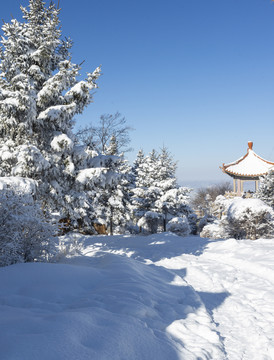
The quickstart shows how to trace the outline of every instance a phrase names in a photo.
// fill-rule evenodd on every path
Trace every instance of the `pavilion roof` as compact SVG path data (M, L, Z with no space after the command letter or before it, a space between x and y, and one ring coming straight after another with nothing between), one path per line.
M248 177L253 178L261 176L267 174L272 167L274 170L274 163L266 160L257 155L253 150L253 142L248 142L248 149L246 155L235 161L229 164L225 164L221 167L222 171L226 173L231 176L240 177Z

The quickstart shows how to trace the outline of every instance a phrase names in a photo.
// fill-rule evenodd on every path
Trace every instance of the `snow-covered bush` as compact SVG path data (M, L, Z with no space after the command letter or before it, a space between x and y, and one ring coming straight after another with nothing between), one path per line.
M200 235L202 238L219 239L224 239L229 237L225 226L224 225L223 221L221 221L216 219L215 221L204 226L201 232L200 231Z
M204 217L199 220L198 227L198 231L201 237L207 237L212 239L223 238L227 237L227 231L224 229L224 225L227 213L229 207L236 198L230 198L220 195L216 197L215 201L211 204L209 213L207 213ZM224 218L224 221L220 220Z
M222 217L220 220L216 219L211 223L206 225L203 229L200 234L201 237L207 237L213 239L225 238L248 239L254 240L260 238L268 238L274 236L274 212L271 207L267 205L262 201L258 199L251 199L235 198L231 203L227 210L227 215Z
M152 233L156 233L158 228L160 219L161 219L161 215L155 212L151 211L147 211L144 215L144 216L140 218L137 224L140 228L142 228L145 232Z
M74 233L72 232L68 234L63 236L59 236L59 250L57 254L54 258L54 261L59 262L63 260L65 258L67 258L80 255L83 249L83 245L81 241L81 237L80 237L79 233Z
M198 217L197 216L194 212L192 212L187 216L191 232L190 233L190 234L195 235L196 235L198 230L197 221Z
M232 203L228 209L226 221L228 222L226 226L229 237L232 237L238 239L246 238L249 239L267 238L273 236L274 232L274 212L271 207L267 205L262 201L258 199L246 199L236 198Z
M56 250L53 235L53 228L51 224L47 222L39 205L33 198L31 194L19 190L5 189L0 191L0 266L4 266L19 262L47 261L55 254Z
M218 195L220 196L217 196L214 202L212 203L211 208L211 214L216 217L220 219L227 214L228 209L229 207L235 199L235 197L231 198L222 195Z
M216 219L215 217L209 214L204 215L201 219L200 217L197 228L198 233L201 233L203 231L204 227L208 225L213 223Z
M167 227L167 231L170 231L177 234L178 235L183 236L187 236L190 234L191 230L188 220L186 216L183 216L179 217L175 217L168 222Z

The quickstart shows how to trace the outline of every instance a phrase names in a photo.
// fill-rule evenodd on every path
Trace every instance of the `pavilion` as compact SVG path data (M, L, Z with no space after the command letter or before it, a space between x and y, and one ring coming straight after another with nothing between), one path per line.
M229 164L224 165L220 167L223 172L227 174L233 178L233 183L234 193L237 193L237 195L241 195L243 192L243 185L245 181L255 181L255 190L257 190L259 185L259 180L261 176L266 175L271 168L274 168L274 163L269 161L265 160L256 154L253 150L253 142L249 141L248 144L248 149L246 155L235 161Z

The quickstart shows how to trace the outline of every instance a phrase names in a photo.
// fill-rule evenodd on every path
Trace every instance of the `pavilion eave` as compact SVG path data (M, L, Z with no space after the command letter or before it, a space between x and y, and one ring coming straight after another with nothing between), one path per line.
M261 179L259 178L265 174L257 175L245 175L235 174L225 171L224 171L225 173L234 179L238 180L249 181L256 181Z

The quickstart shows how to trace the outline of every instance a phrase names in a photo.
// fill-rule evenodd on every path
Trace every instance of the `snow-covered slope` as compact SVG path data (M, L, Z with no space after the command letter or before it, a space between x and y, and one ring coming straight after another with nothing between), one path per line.
M228 240L209 241L198 237L182 238L169 233L147 236L82 237L83 246L82 255L76 256L57 264L19 264L0 269L0 338L1 360L49 359L54 360L94 359L99 360L120 359L132 360L225 359L233 360L244 359L269 360L274 358L273 335L274 311L273 307L274 295L273 287L274 277L273 240L242 241Z

